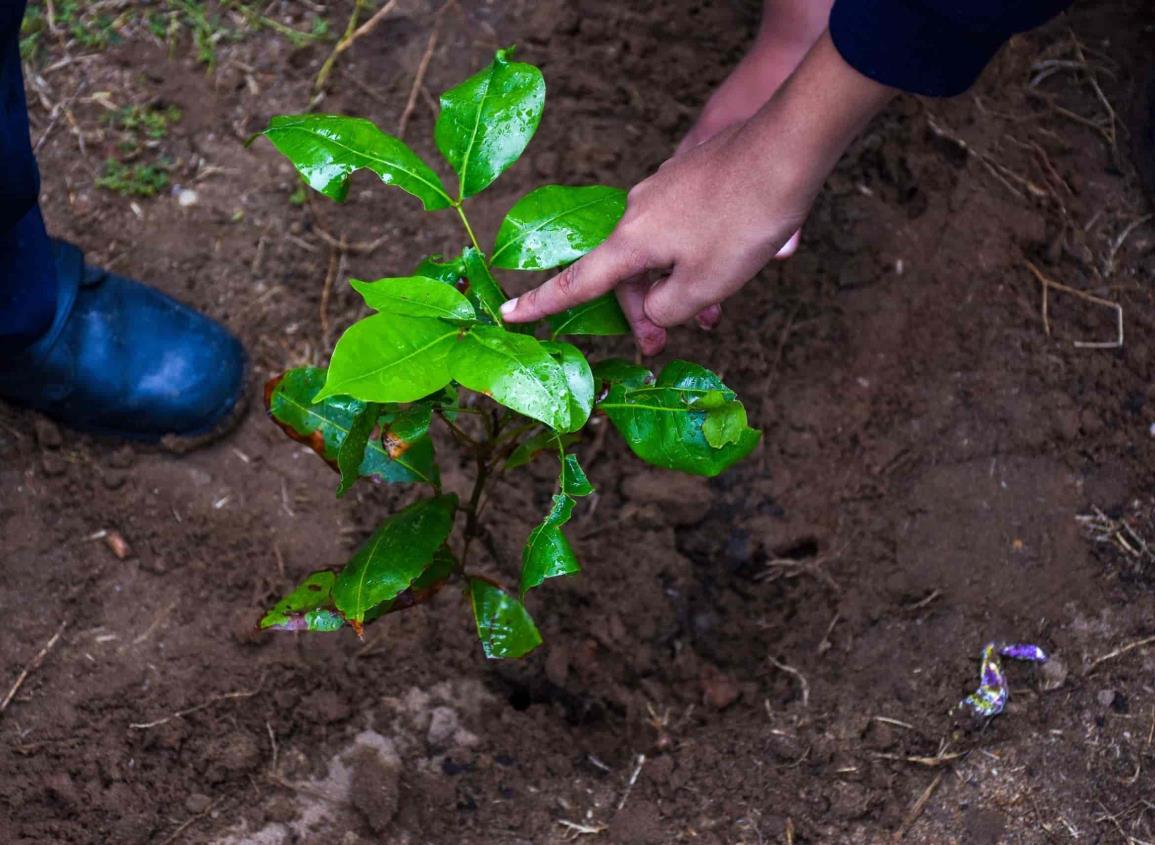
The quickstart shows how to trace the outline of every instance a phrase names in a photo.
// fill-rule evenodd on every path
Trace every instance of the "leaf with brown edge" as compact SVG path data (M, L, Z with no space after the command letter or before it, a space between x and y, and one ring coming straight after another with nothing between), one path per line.
M308 446L332 467L339 471L338 456L359 415L367 403L347 397L331 397L315 404L311 398L325 381L324 369L307 367L291 370L269 381L265 389L265 401L270 416L289 437ZM388 411L382 418L392 440L388 446L383 443L383 438L370 436L358 469L360 476L376 478L389 483L425 482L435 486L439 483L439 473L434 457L433 444L426 431L402 428L394 420L406 415L406 411Z

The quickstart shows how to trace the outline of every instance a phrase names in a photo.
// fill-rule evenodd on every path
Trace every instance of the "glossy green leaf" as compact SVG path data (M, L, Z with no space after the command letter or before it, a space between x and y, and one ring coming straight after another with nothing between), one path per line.
M471 603L480 640L486 657L491 659L523 657L542 643L541 637L532 619L521 602L498 587L480 578L471 578L469 582Z
M327 570L311 573L303 582L265 614L258 624L262 630L329 632L337 630L345 625L345 621L333 604L331 593L337 574Z
M357 170L366 169L376 173L384 183L397 186L421 200L426 210L450 208L452 201L436 173L411 149L401 140L383 132L366 119L333 115L304 114L273 117L263 134L289 159L311 187L340 203L347 197L349 177Z
M407 609L427 601L441 589L457 569L457 561L449 547L444 545L436 550L428 567L414 580L410 586L393 599L380 603L366 612L364 622L370 622L387 614Z
M335 469L339 470L338 459L341 449L365 403L348 397L332 397L315 404L312 399L325 383L326 371L321 368L297 368L271 381L266 388L266 405L271 416L290 437L307 445ZM368 440L359 470L361 477L374 477L386 482L423 482L436 484L439 479L432 442L427 434L422 433L393 443L391 448L375 437Z
M452 378L466 388L485 394L501 404L523 415L539 421L558 431L570 431L571 415L571 397L566 371L538 340L531 336L512 333L495 326L478 325L469 330L460 342L453 347L448 363Z
M526 593L550 578L578 573L581 569L578 560L561 527L571 519L575 501L567 495L554 495L549 515L530 534L523 551L520 588L523 599Z
M368 307L382 313L419 317L431 317L454 321L467 322L476 320L476 312L466 297L453 287L435 279L419 276L380 279L371 283L351 278L350 284L363 298Z
M560 483L561 490L566 495L572 497L583 497L592 493L594 489L581 466L577 456L573 454L566 454L562 463Z
M500 225L491 258L493 266L508 269L537 270L551 269L572 262L589 252L608 237L625 211L626 205L626 191L606 186L573 187L550 185L538 188L517 201Z
M460 178L460 198L469 197L483 190L519 158L537 129L544 105L545 85L541 72L531 65L509 61L511 50L499 50L490 66L440 96L441 109L435 125L435 139L439 149Z
M621 384L627 387L634 388L653 383L655 378L652 372L644 366L616 358L601 360L593 365L592 369L595 381L601 390L616 384Z
M472 246L463 251L462 261L469 284L469 292L474 297L482 311L488 315L496 325L503 325L500 308L507 298L505 293L490 271L482 254Z
M566 431L575 431L581 429L589 419L595 399L595 388L591 368L583 353L576 347L568 343L555 341L548 341L541 344L561 365L566 378L569 394L570 418Z
M734 412L725 410L731 402L736 402L734 393L721 382L717 375L697 365L682 361L675 361L668 364L654 384L631 387L623 382L613 383L607 396L597 406L606 414L630 447L641 458L652 465L713 477L750 453L757 444L761 433L746 426L737 429L730 420L717 426L724 431L712 436L721 446L712 446L703 429L710 414Z
M749 427L747 416L744 406L736 400L731 400L708 410L706 418L703 424L703 433L708 443L715 448L720 448L726 445L739 443Z
M458 257L446 262L441 261L442 256L437 254L423 259L415 269L412 275L430 278L451 285L456 286L465 275L463 259Z
M337 462L340 479L337 491L337 497L343 497L360 477L360 468L363 463L369 439L376 426L380 413L380 406L375 403L367 403L357 412L346 436L338 449Z
M516 469L529 463L542 453L548 451L556 453L559 448L564 449L580 440L580 434L573 432L560 434L550 429L545 429L537 432L521 442L505 461L504 466L507 470Z
M570 335L607 336L628 334L631 329L614 293L609 293L549 317L549 323L553 336Z
M448 384L450 380L446 360L457 343L458 328L436 319L385 314L377 314L361 320L349 327L337 342L332 354L326 383L314 402L331 396L344 395L366 401L387 402L410 402L424 397Z
M332 591L334 603L350 622L361 624L369 610L382 603L394 599L410 586L432 562L435 552L446 540L452 528L457 502L456 495L447 495L429 499L423 499L384 520L373 534L348 562L337 578Z

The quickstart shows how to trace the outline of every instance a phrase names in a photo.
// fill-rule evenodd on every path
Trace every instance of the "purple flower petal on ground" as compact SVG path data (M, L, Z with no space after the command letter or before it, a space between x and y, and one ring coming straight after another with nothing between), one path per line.
M1000 649L1001 655L1015 659L1036 662L1044 662L1048 659L1046 654L1040 647L1030 644L1009 644Z
M968 707L981 717L987 718L999 715L1004 709L1009 696L1009 689L1002 665L1001 656L1033 662L1046 662L1047 656L1040 647L1030 644L1013 644L1000 646L995 643L988 643L983 650L980 668L980 688L961 702L961 706Z

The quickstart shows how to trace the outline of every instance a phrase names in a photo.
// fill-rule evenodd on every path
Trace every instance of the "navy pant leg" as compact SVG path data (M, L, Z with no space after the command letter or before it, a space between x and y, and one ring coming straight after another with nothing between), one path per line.
M50 327L55 313L57 284L52 251L37 204L39 176L30 141L27 110L20 67L19 38L25 0L0 0L0 355L6 356L31 344Z

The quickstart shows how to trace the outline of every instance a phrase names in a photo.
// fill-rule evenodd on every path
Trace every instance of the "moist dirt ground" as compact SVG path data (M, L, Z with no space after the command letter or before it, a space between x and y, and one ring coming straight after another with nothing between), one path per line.
M413 493L364 485L337 502L333 473L253 407L230 437L188 454L102 442L61 430L28 412L0 406L0 696L32 667L0 716L0 841L7 843L879 843L1139 843L1155 839L1155 548L1154 230L1135 172L1128 115L1151 51L1149 4L1091 2L1007 46L970 93L946 102L900 97L851 148L816 204L797 257L769 268L728 304L716 332L677 331L667 354L712 366L742 395L765 440L750 459L712 482L649 470L599 429L579 450L598 494L582 502L569 529L586 571L535 593L532 605L547 644L523 663L485 662L458 592L370 627L365 636L256 635L259 611L307 571L340 564L382 516ZM166 47L139 21L158 4L103 3L120 36L93 47L66 31L44 37L28 86L50 230L85 247L91 259L145 280L225 321L247 343L254 387L289 366L318 362L360 306L343 280L404 274L425 254L460 248L453 219L423 215L411 199L358 175L347 205L301 200L292 171L267 143L243 144L271 115L304 110L332 40L298 45L265 24L218 40L211 70L182 29ZM516 198L538 183L631 185L661 164L752 35L757 9L745 2L463 2L447 6L404 0L338 60L320 110L360 114L395 132L414 91L404 136L431 160L435 96L510 43L544 70L550 94L540 131L524 159L475 204L484 240ZM180 117L146 149L168 158L173 187L150 199L96 188L106 158L123 153L107 115L129 105L179 109ZM976 686L981 647L997 640L1037 642L1054 656L1046 669L1012 663L1008 712L984 725L957 717L956 703ZM544 465L498 486L490 512L501 553L511 560L547 505L555 470ZM260 8L274 22L304 30L321 14L338 33L353 5L273 2ZM451 479L466 473L447 442L439 444ZM595 343L600 354L633 354L624 338Z

